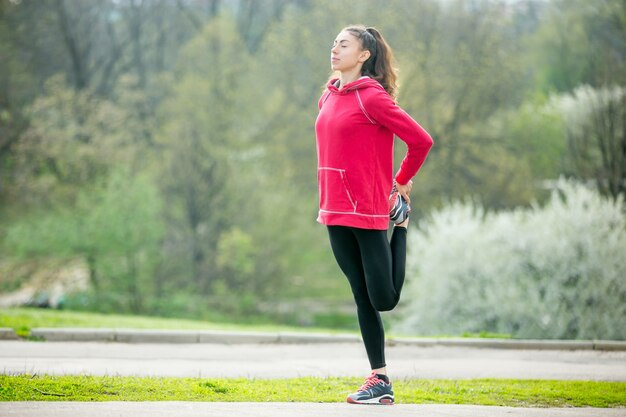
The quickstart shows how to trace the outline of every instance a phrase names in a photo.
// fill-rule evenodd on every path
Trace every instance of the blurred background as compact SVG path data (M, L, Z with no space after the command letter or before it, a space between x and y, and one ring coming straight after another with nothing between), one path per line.
M385 319L393 330L411 335L497 333L514 337L626 339L626 236L624 198L626 179L626 3L622 0L211 0L0 0L0 307L27 305L60 309L176 317L244 323L276 323L344 329L358 329L350 289L331 255L324 227L316 224L317 196L314 123L319 95L330 74L329 55L333 40L342 27L356 22L378 27L393 48L400 71L398 103L432 134L436 144L414 183L407 283L401 306ZM399 162L406 147L397 139L396 156Z

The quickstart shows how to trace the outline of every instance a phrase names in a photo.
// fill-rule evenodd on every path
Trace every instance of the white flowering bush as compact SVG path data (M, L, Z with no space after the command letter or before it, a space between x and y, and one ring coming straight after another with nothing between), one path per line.
M543 338L626 339L626 224L623 198L607 199L594 190L561 179L546 206L489 214L478 204L455 203L436 211L409 236L407 283L399 313L402 318L395 329L415 334L457 334L465 332L486 332L509 333L518 338Z
M546 110L553 109L562 114L567 126L571 129L576 129L580 130L588 123L590 119L597 116L596 113L600 110L604 109L612 103L621 103L626 95L626 87L614 86L599 88L595 88L588 85L580 85L571 92L558 95L551 96Z

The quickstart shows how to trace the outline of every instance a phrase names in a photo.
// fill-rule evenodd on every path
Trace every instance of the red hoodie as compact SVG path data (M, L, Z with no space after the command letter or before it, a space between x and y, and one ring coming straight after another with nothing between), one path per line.
M431 137L422 127L397 105L391 97L377 81L368 77L362 77L339 90L335 85L336 79L330 80L319 101L320 111L315 125L317 141L319 200L320 204L318 222L325 225L341 225L367 229L387 230L389 223L389 194L392 188L393 172L393 155L394 133L407 144L408 150L395 177L398 184L406 184L419 170L433 144Z

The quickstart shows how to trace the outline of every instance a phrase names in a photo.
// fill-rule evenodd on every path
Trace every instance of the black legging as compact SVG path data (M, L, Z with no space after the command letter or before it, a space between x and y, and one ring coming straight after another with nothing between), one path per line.
M327 226L332 250L339 266L349 280L357 307L358 320L369 361L372 369L386 367L384 351L384 330L379 311L391 311L398 303L405 276L407 228L401 227L394 227L390 243L387 239L387 232L383 230L372 230L341 226Z

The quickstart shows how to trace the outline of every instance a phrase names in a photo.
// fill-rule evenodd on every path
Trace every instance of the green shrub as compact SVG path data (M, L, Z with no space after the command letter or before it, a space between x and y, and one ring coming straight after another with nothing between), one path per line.
M403 297L401 329L421 334L476 332L485 331L511 334L515 337L542 338L626 339L626 236L623 198L615 200L601 197L597 191L561 179L545 207L538 206L508 212L488 213L478 204L452 204L432 214L430 219L421 224L420 230L411 234L409 245L408 286Z

